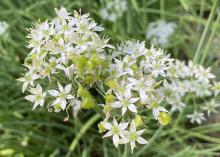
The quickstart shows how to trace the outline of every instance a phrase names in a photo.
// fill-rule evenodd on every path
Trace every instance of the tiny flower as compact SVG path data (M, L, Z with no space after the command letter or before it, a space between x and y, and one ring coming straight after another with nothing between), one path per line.
M71 90L71 84L66 85L64 89L59 82L57 82L58 86L58 90L49 90L48 93L52 96L57 98L53 101L53 102L51 106L53 106L57 104L61 104L60 105L63 110L65 109L67 104L67 100L73 99L74 97L70 94L69 94Z
M17 79L18 81L23 82L22 91L23 93L25 91L29 84L32 86L34 86L34 81L40 77L41 76L32 72L34 71L31 70L25 74L24 73L24 77Z
M217 109L220 105L220 104L215 102L215 99L213 99L209 102L206 102L204 106L202 106L202 109L205 111L207 111L208 115L209 116L211 112L216 113L217 113L216 107Z
M66 9L64 7L60 7L62 8L58 10L59 9L55 9L56 14L57 12L58 17L60 17L62 19L69 19L70 18L69 14L70 15L70 13L68 13Z
M204 113L200 113L196 111L195 110L192 114L188 114L187 117L188 118L189 118L191 123L195 123L195 122L199 124L201 124L204 119L205 121Z
M34 95L31 95L25 96L25 99L30 100L28 101L34 102L33 111L38 105L43 106L44 102L44 99L46 95L46 92L43 92L42 87L39 83L36 88L30 88L29 92Z
M124 132L128 125L128 123L122 122L119 124L118 123L114 117L112 124L107 122L103 122L102 124L104 127L105 128L108 130L110 130L102 137L106 137L113 136L113 143L117 149L118 146L120 137L124 137Z
M158 21L150 23L147 29L146 36L147 39L150 40L151 44L156 45L167 46L169 43L169 39L170 37L174 32L176 28L176 24L171 22L167 22L163 20L158 20Z
M140 144L148 144L148 141L147 141L143 138L140 136L144 133L145 129L137 131L136 128L134 120L132 120L130 124L130 129L129 131L125 131L125 135L126 135L125 137L121 139L120 143L130 143L131 149L133 153L133 150L136 146L135 142L138 142Z
M131 82L126 86L129 87L133 87L132 90L134 90L138 91L141 101L142 104L143 102L143 104L147 102L148 98L148 94L147 96L146 92L152 91L153 85L155 81L154 79L146 79L142 77L143 78L141 78L138 80L137 80L133 78L129 78L127 79Z
M135 105L133 104L135 103L140 99L138 98L132 98L131 91L130 89L126 89L123 95L118 93L115 93L118 100L118 101L111 103L111 106L114 108L122 108L122 115L124 115L128 108L131 112L136 113L137 113L137 109Z

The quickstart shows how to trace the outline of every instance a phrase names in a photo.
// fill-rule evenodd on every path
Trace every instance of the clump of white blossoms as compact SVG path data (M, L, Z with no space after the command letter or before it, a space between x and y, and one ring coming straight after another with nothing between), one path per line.
M114 22L119 18L123 16L124 12L126 12L127 8L127 1L125 0L111 0L113 1L108 1L104 3L104 6L100 9L99 13L101 17L102 18L109 21Z
M188 64L172 58L163 49L146 48L145 43L134 40L124 42L112 51L112 46L108 44L108 39L102 38L98 35L98 31L103 31L102 27L97 25L93 19L89 18L89 15L74 11L73 17L63 7L59 10L56 9L57 17L51 20L36 24L30 31L29 38L29 47L31 51L25 61L26 71L24 77L17 79L23 83L22 92L28 91L32 93L24 98L34 103L33 110L38 106L42 106L46 103L49 111L59 112L63 111L67 112L72 109L75 116L79 109L93 109L97 111L103 110L104 118L98 125L99 132L102 133L104 138L111 137L116 148L121 144L125 144L129 143L131 147L131 152L136 147L136 143L141 144L148 144L148 141L144 138L146 126L150 126L152 122L161 125L166 125L170 123L171 119L170 114L188 108L192 109L186 115L192 123L196 122L200 124L205 118L205 112L207 112L207 116L214 112L219 105L215 102L215 97L220 93L220 83L215 81L215 76L210 72L210 68L206 69L199 65L194 65L190 60Z
M157 20L159 21L149 23L146 33L146 37L148 41L149 40L152 45L166 47L169 43L170 38L175 31L176 27L177 27L175 23L171 22L167 22L163 20Z
M8 27L8 23L4 21L0 21L0 35L3 35L6 31Z

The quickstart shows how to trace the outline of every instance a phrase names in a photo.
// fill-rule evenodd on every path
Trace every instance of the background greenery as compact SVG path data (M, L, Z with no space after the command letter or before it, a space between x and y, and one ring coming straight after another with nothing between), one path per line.
M74 9L82 9L82 12L89 12L94 19L105 27L106 31L103 32L111 38L111 43L118 42L133 38L141 40L145 40L145 34L148 23L159 19L163 19L175 22L178 27L167 49L174 57L184 60L193 59L195 52L204 53L208 54L205 59L204 66L212 66L212 70L219 79L220 69L220 11L218 6L217 11L213 12L213 20L208 22L208 20L213 3L211 0L128 0L128 10L121 19L114 23L104 21L100 18L98 13L99 9L104 3L99 0L0 0L0 21L7 21L9 27L6 33L0 37L0 156L33 157L60 157L64 156L83 157L113 157L146 156L166 157L170 156L177 157L181 157L220 156L220 118L216 115L205 124L200 126L193 126L181 115L168 126L159 128L159 131L153 134L158 127L156 125L155 130L148 130L147 136L152 144L138 147L131 156L129 148L120 146L117 150L109 139L102 139L95 124L98 117L94 117L93 111L80 111L78 118L70 117L69 122L62 122L66 115L65 113L50 113L44 108L37 108L33 113L31 104L24 99L21 90L21 85L15 81L23 71L22 63L28 52L26 38L27 33L26 28L30 27L38 20L43 21L54 17L55 13L54 8L58 8L62 6L66 7L69 12L73 12ZM207 23L210 24L204 37L204 41L202 44L201 37ZM69 147L75 138L76 146L73 152L73 145ZM199 43L201 43L201 48L198 50ZM148 46L150 42L145 42ZM80 136L83 131L86 132Z

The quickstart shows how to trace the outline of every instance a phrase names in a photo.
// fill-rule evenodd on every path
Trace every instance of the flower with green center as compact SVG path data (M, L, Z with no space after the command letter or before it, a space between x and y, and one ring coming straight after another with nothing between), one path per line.
M32 88L29 90L32 95L25 96L25 99L30 100L28 101L34 102L33 111L38 105L43 106L44 102L44 99L46 95L46 92L43 92L42 88L40 84L38 84L36 88Z
M137 113L137 109L135 105L133 104L135 103L140 99L138 98L132 98L131 91L128 87L124 92L123 94L118 94L120 93L115 92L116 98L117 96L118 101L111 103L111 106L114 108L122 108L122 115L124 115L128 108L131 112L136 113Z
M23 93L25 91L29 84L32 86L34 86L34 81L40 77L39 75L34 73L33 70L34 69L31 70L27 73L24 75L24 77L17 79L18 81L23 82L22 91Z
M64 110L65 109L67 104L67 100L73 99L74 97L70 94L69 94L71 90L71 84L66 85L64 89L58 81L57 84L58 82L58 87L59 91L55 90L49 90L48 93L52 96L57 98L53 101L52 106L57 105L55 104L60 104L62 109Z
M105 129L110 130L102 137L107 137L112 136L113 138L113 143L117 149L119 143L120 137L123 138L125 138L124 133L124 132L128 125L128 123L122 122L119 124L118 123L114 117L112 124L108 122L103 122L102 125L103 125Z
M145 129L137 131L136 128L135 122L133 119L130 124L130 129L129 131L125 131L125 137L124 137L120 140L120 144L123 144L130 143L131 149L133 153L133 150L136 146L135 142L138 142L140 144L146 144L149 142L147 141L143 138L140 136L144 133Z

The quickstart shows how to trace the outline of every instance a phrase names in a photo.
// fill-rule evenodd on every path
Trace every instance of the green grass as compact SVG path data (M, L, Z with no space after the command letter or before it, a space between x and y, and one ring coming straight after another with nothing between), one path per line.
M133 155L130 154L130 148L121 146L117 150L109 139L102 139L96 126L96 118L91 122L91 118L96 113L89 111L81 111L77 119L71 116L69 122L62 122L66 115L65 113L60 114L48 112L46 108L39 108L32 112L31 104L24 100L20 84L15 81L23 70L22 63L28 52L26 38L27 33L26 29L39 20L43 21L51 18L55 15L54 8L62 6L66 7L70 13L75 9L82 9L83 12L89 12L94 19L106 29L105 33L111 38L111 42L114 43L133 38L141 40L145 40L145 34L148 23L162 18L177 23L178 28L167 49L174 57L185 60L192 59L197 53L195 62L200 62L207 66L212 66L212 68L219 78L220 70L219 54L215 51L220 49L220 44L213 44L216 39L220 41L219 6L213 9L210 19L209 16L213 3L207 0L145 0L128 0L129 5L128 10L122 18L113 23L103 20L99 17L98 10L104 4L103 1L93 0L19 0L0 0L0 19L8 22L9 28L6 34L0 38L0 145L0 155L4 151L11 149L15 152L10 156L24 157L60 157L69 155L75 157L114 157L146 156L167 157L171 156L176 157L183 157L187 156L194 157L205 156L209 157L220 155L220 122L198 126L191 126L184 117L179 116L178 121L173 120L170 126L162 127L153 135L155 129L148 129L146 136L150 141L151 145L141 146L136 149ZM150 46L148 41L145 43Z

